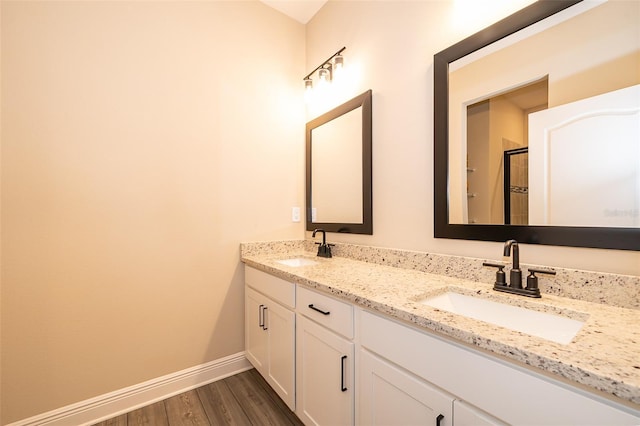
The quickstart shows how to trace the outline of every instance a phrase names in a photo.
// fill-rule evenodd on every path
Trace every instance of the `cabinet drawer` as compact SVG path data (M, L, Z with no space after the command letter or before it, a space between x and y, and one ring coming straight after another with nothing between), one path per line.
M350 339L354 338L353 313L353 307L349 304L305 288L299 287L297 291L296 300L297 309L298 313L302 314L322 325Z
M272 299L290 308L295 308L295 284L286 281L251 267L245 266L245 283L250 287L266 295Z

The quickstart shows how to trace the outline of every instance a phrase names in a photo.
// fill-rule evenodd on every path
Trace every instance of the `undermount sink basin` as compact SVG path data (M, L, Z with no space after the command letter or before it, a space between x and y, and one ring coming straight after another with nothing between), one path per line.
M450 291L418 301L421 303L439 309L496 325L563 344L569 344L583 326L584 321L568 318L561 316L497 302L481 298Z
M318 263L317 261L305 258L293 258L289 259L277 260L276 262L284 265L294 267L307 266L314 265Z

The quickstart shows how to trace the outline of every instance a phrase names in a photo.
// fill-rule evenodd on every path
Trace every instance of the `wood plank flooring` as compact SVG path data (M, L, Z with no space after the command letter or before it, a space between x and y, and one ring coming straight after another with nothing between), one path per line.
M155 403L99 423L93 426L136 426L147 425L154 426L201 425L287 425L302 426L301 422L271 388L255 369L247 371Z

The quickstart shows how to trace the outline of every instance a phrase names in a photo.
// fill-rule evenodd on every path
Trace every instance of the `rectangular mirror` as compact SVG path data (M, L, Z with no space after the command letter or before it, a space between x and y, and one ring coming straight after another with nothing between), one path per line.
M637 94L640 81L640 9L637 2L556 0L537 2L434 56L435 237L497 241L514 238L522 242L553 245L640 250L640 98Z
M307 231L321 228L328 232L372 234L372 174L371 170L372 156L372 95L370 90L307 123L306 130L306 214Z

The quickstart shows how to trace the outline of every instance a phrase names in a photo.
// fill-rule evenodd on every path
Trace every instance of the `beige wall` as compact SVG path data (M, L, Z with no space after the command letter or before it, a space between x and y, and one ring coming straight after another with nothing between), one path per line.
M246 240L301 238L303 224L291 223L291 207L303 204L304 158L304 115L301 79L304 73L304 26L256 1L230 2L2 2L2 51L2 424L243 351L243 275L239 257L239 242Z
M433 55L443 49L480 29L491 21L472 21L473 16L460 16L465 11L454 8L454 2L434 1L353 2L349 1L331 1L311 20L306 29L307 68L311 69L341 46L347 46L344 63L350 67L353 63L360 71L361 77L343 99L371 88L373 92L373 236L329 234L329 240L486 258L502 259L502 244L496 242L462 241L433 238ZM521 251L521 261L536 264L640 275L640 252L524 245ZM475 22L473 27L455 25L459 21ZM492 20L502 17L496 12ZM493 2L484 2L485 8Z
M524 142L524 119L522 110L503 96L500 96L490 99L490 161L488 166L490 175L489 184L489 192L491 199L491 223L504 223L504 178L503 174L504 164L503 158L505 149L513 149L513 145L505 148L505 139L517 146L527 146Z
M466 182L462 182L466 189L466 193L473 194L462 204L468 204L468 221L465 217L458 223L477 223L481 224L498 223L504 223L504 209L503 158L505 149L512 149L524 146L524 111L504 96L497 96L467 107L467 140L474 142L467 145L467 167L474 171L466 171ZM514 145L505 147L505 139Z
M355 76L353 85L336 94L328 108L373 88L374 188L374 236L329 234L330 240L471 256L501 258L501 243L433 239L433 163L432 55L489 23L486 19L460 28L456 9L447 1L368 2L332 1L305 27L256 2L1 2L2 80L1 166L2 240L2 423L12 421L153 378L243 350L242 269L237 257L239 241L296 238L304 236L303 225L290 223L291 206L302 206L304 170L304 113L301 77L340 47L346 46L345 59ZM620 251L523 246L522 261L549 265L640 274L640 254ZM310 107L306 119L316 116Z
M478 223L482 224L491 223L491 209L489 161L490 153L490 101L486 100L469 106L467 114L467 140L473 140L473 144L468 144L467 159L467 172L466 181L467 193L476 195L467 199L467 218L463 217L461 222L468 223ZM466 213L462 208L462 214Z

